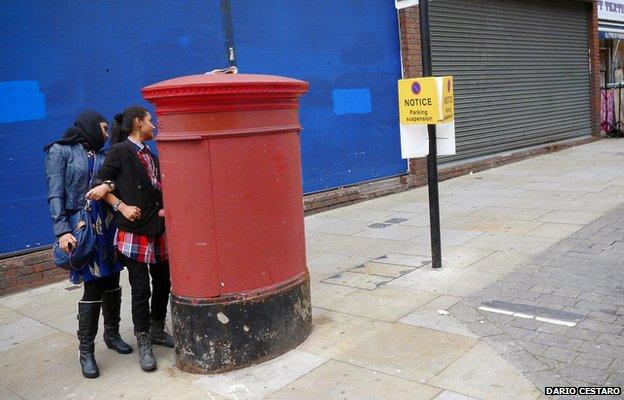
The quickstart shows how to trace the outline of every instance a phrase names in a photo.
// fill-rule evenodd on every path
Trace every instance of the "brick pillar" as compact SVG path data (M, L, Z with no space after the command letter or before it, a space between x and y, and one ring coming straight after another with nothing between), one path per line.
M422 76L422 62L420 40L419 11L417 5L399 10L399 23L401 47L401 52L404 78L413 78ZM409 175L406 184L410 187L426 185L427 181L426 158L409 159Z
M588 29L589 33L590 77L590 98L592 135L597 136L600 134L600 64L599 45L598 22L598 7L596 1L592 1L588 6L588 12L589 20Z

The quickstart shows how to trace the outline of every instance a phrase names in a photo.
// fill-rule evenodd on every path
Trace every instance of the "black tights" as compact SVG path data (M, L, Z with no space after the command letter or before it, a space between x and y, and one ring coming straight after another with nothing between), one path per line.
M127 268L131 287L132 301L132 315L135 333L145 332L149 331L151 322L150 319L163 321L166 316L171 284L170 279L169 265L168 261L155 264L151 264L141 263L123 256L122 259ZM150 275L151 277L151 283L152 289L150 289ZM150 296L151 298L151 308L150 305Z
M102 293L105 291L113 290L119 287L120 277L120 272L113 274L84 283L84 290L83 294L82 301L100 301L102 298Z

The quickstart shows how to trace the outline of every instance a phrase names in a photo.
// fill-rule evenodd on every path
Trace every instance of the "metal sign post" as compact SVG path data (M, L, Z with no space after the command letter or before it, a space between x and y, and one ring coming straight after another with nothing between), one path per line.
M428 124L429 148L429 152L427 156L428 192L429 196L430 224L432 263L432 268L441 268L442 264L441 247L439 200L438 185L436 124ZM423 77L428 77L432 76L431 50L428 0L420 0L418 6L419 6L421 49Z
M232 17L230 0L221 0L221 4L223 27L224 31L225 43L226 57L229 67L236 67L236 61L234 43Z

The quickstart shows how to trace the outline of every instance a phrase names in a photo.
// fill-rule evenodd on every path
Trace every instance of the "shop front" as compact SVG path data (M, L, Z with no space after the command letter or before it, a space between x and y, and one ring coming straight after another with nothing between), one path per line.
M624 77L624 0L597 1L599 25L601 104L601 129L608 134L618 136L622 134L624 110L622 106Z
M464 0L435 0L430 4L433 73L438 76L453 75L455 80L457 154L442 161L470 160L480 157L501 154L570 139L588 137L591 133L591 118L590 65L588 61L590 30L589 26L591 7L587 2L564 0L506 0L486 1Z

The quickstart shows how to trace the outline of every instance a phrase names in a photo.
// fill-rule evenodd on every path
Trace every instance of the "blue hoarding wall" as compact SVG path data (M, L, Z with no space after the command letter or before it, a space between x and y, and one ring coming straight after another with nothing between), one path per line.
M248 73L267 73L294 77L311 82L310 91L301 99L302 149L304 191L309 193L374 179L406 173L407 165L400 155L396 85L401 73L398 25L396 11L392 2L382 0L368 1L319 1L299 2L271 0L232 0L234 39L239 70Z
M0 185L2 192L0 199L0 254L50 244L53 238L47 205L43 145L57 139L83 109L96 109L112 121L113 115L131 104L147 105L142 99L140 90L143 86L172 77L203 72L225 64L220 2L216 1L192 0L168 1L124 1L0 0L0 22L3 32L0 37Z
M140 87L176 76L200 73L226 65L220 0L105 1L33 0L0 0L0 23L4 30L0 40L0 185L0 254L51 244L53 237L47 208L43 145L57 139L83 109L95 109L109 118L131 104L149 105L142 100ZM234 40L239 70L243 73L277 74L307 80L311 85L301 104L303 175L305 192L313 192L404 173L407 167L400 157L396 93L396 80L401 76L397 19L393 4L385 0L363 1L358 0L303 2L256 0L232 0Z

